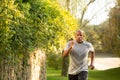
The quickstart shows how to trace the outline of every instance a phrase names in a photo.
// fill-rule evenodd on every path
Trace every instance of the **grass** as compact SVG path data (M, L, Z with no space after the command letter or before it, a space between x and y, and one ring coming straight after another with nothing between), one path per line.
M67 77L61 77L61 70L57 70L50 68L48 68L47 71L47 80L67 80Z
M120 80L120 75L119 77L120 71L120 66L119 68L115 68L107 70L100 70L102 71L98 70L90 70L89 73L88 80ZM48 68L47 71L47 80L68 80L68 78L66 77L61 77L61 70L57 70L50 68Z

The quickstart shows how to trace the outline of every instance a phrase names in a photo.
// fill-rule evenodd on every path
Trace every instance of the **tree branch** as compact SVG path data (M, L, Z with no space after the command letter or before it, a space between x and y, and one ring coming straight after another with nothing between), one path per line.
M84 27L95 17L96 17L99 12L109 4L113 2L112 0L111 2L110 2L106 4L99 10L93 15L91 19L88 20L81 26Z
M82 25L83 20L85 13L87 10L90 4L94 2L96 0L90 0L89 2L85 7L82 12L82 14L80 20L80 24Z

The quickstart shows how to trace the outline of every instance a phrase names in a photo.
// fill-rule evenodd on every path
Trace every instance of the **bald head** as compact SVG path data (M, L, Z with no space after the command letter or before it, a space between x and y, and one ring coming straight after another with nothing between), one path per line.
M79 32L83 34L84 34L84 31L82 30L77 30L76 33L76 35L78 31Z
M82 30L77 30L75 36L76 40L78 43L82 43L83 41L84 35L84 31Z

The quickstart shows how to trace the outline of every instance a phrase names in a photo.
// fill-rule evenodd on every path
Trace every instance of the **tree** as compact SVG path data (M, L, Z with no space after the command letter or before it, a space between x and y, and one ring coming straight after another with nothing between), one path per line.
M45 59L43 55L48 54L52 53L51 52L59 54L61 50L62 47L63 49L63 42L66 42L66 38L69 38L76 29L77 28L72 26L76 26L76 20L67 12L61 9L60 8L58 4L54 1L46 0L33 0L35 1L29 0L3 0L1 1L0 2L0 50L0 76L1 80L8 80L6 79L14 80L18 80L23 79L21 80L26 80L30 78L33 79L32 72L36 71L36 69L31 69L34 68L39 67L39 69L36 73L38 72L40 75L36 74L38 75L35 79L35 80L42 79L46 80L46 74L41 75L40 73L45 73L45 65L41 66L41 65L45 63ZM39 65L36 66L37 63L35 61L39 62L39 60L44 60L42 61L44 62L40 61ZM41 70L44 69L43 71Z
M109 23L110 23L109 26L109 34L111 35L110 40L112 43L110 48L112 49L110 50L114 50L112 51L120 54L119 52L120 50L120 38L119 40L120 34L120 26L119 28L120 24L119 21L120 23L120 6L119 8L120 4L119 5L120 1L118 0L118 5L111 9Z
M111 52L111 53L115 53L119 55L120 45L119 47L120 43L119 34L120 36L119 32L120 34L120 27L119 29L120 23L119 25L120 19L120 14L119 16L120 12L120 8L118 7L119 5L119 0L118 0L118 4L113 8L111 8L109 15L109 19L107 21L100 25L101 27L101 31L100 29L101 33L100 34L101 38L102 48L103 50Z
M69 10L71 14L73 14L78 20L79 28L85 27L85 26L89 24L89 22L90 22L97 17L103 13L103 11L106 12L106 10L108 14L109 10L108 8L110 8L109 4L113 3L116 1L109 0L105 0L105 4L101 5L103 6L100 5L100 9L93 10L92 12L95 12L91 15L90 16L90 17L86 19L87 12L88 12L90 7L94 7L94 5L99 5L98 2L100 0L85 0L87 1L81 0L58 0L59 2L62 6L63 7L67 10Z
M84 23L84 16L85 16L85 14L90 4L92 4L95 0L88 0L88 1L84 1L84 0L65 0L65 1L62 1L60 0L60 1L58 0L62 4L63 7L66 8L68 11L70 11L71 14L75 15L76 18L78 18L78 24L79 24L79 26L81 26L84 27L88 22L84 24L83 24ZM77 13L79 12L79 15L80 17L78 18L78 14ZM80 27L79 28L80 28Z

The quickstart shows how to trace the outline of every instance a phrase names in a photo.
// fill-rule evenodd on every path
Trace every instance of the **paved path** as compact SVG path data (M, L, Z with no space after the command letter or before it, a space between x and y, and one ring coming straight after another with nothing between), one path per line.
M95 61L95 68L98 70L104 70L112 68L120 67L120 59L118 58L96 58Z
M101 54L103 55L96 55L95 62L95 69L100 70L104 70L112 68L120 67L120 58L118 57L116 57L112 55L107 55L109 54L105 55Z

